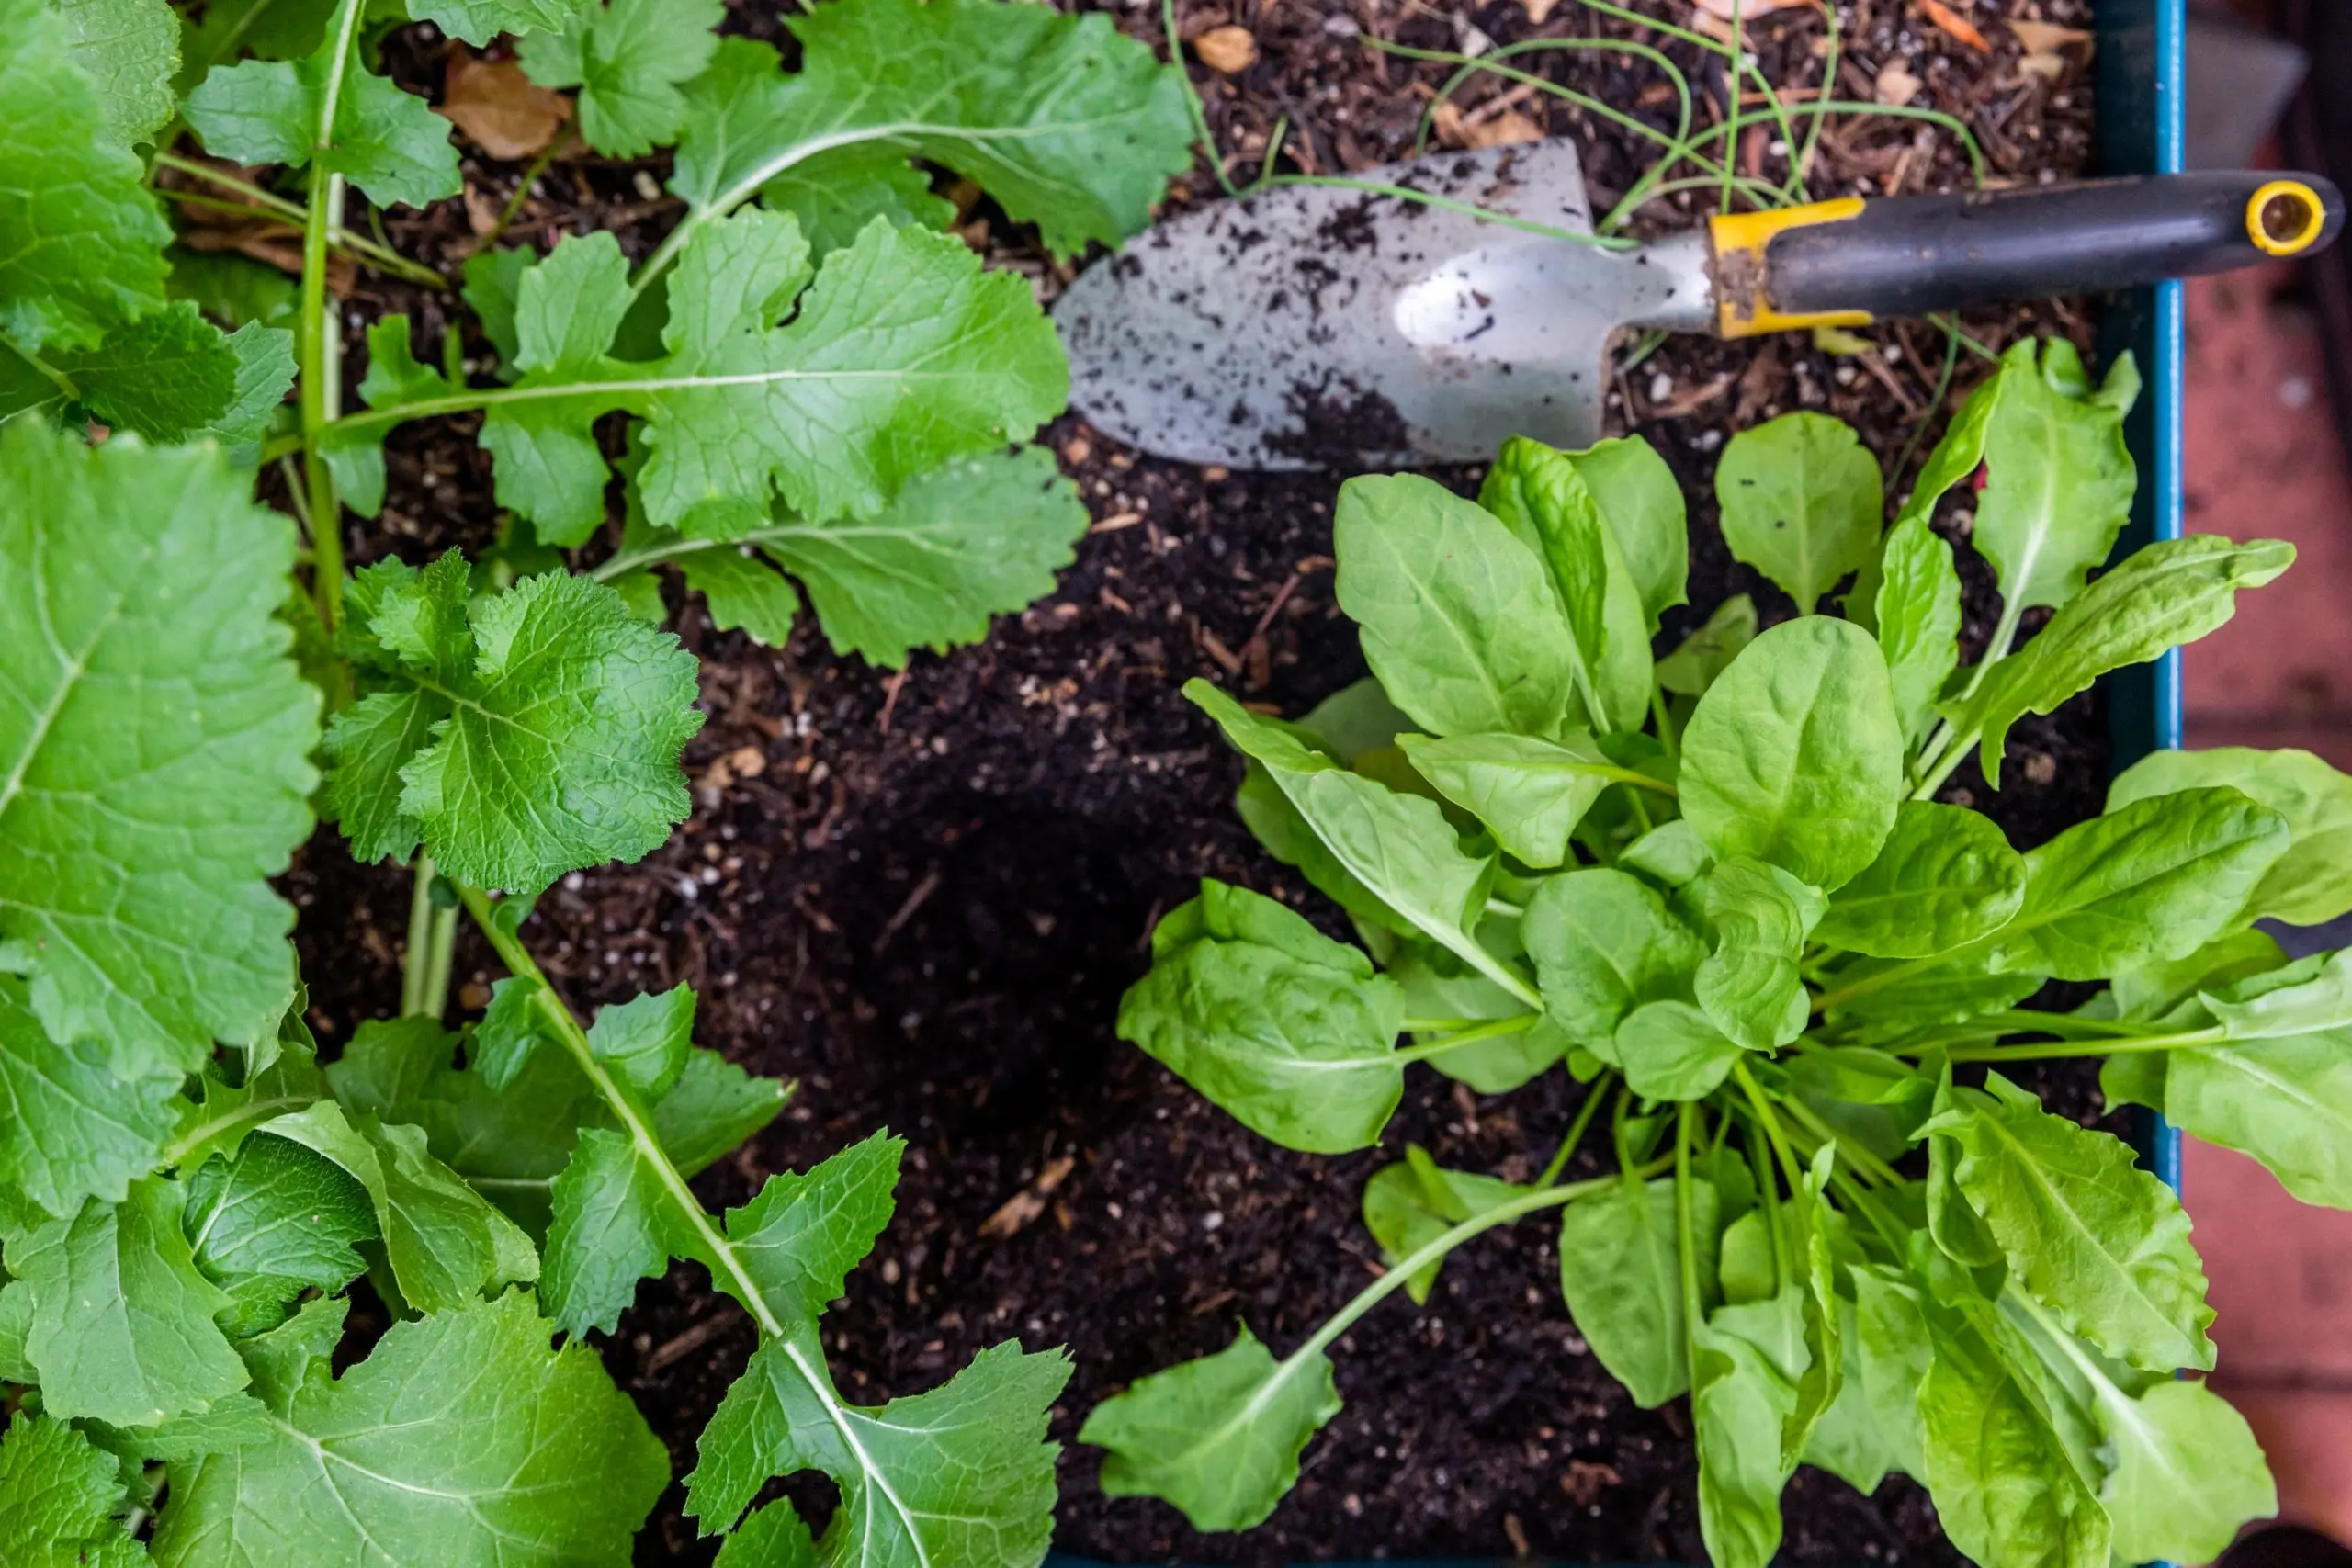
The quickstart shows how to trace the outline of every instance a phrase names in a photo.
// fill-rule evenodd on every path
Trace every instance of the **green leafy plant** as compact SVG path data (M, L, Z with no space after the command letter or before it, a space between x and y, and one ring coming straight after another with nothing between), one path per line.
M1362 945L1338 942L1276 898L1215 882L1159 924L1150 972L1124 998L1119 1031L1253 1130L1288 1147L1328 1154L1376 1144L1414 1061L1493 1094L1562 1067L1588 1087L1549 1166L1532 1182L1445 1169L1417 1146L1369 1181L1363 1214L1390 1269L1306 1340L1279 1356L1243 1327L1229 1348L1142 1379L1092 1411L1080 1438L1104 1449L1103 1490L1167 1499L1204 1530L1257 1525L1296 1481L1302 1450L1340 1407L1329 1348L1391 1293L1427 1298L1450 1251L1495 1226L1556 1213L1565 1304L1594 1352L1644 1407L1690 1396L1705 1545L1721 1568L1764 1568L1781 1544L1780 1492L1801 1461L1870 1490L1896 1470L1923 1481L1954 1544L1988 1568L2210 1558L2275 1501L2264 1459L2242 1418L2187 1371L2211 1368L2204 1277L2179 1201L2114 1137L2050 1112L2014 1078L2019 1063L2099 1058L2109 1105L2138 1103L2265 1162L2307 1201L2352 1207L2342 1085L2352 1025L2346 953L2289 962L2257 919L2322 921L2352 909L2351 780L2303 752L2159 752L2118 776L2104 812L2020 854L1983 814L1937 796L1967 754L1997 782L2006 734L2115 670L2208 633L2292 559L2290 546L2197 536L2143 546L2108 567L2134 490L2120 423L2136 389L2128 360L2095 388L2069 344L2013 348L1953 422L1893 527L1882 530L1879 471L1843 426L1801 412L1736 436L1715 476L1727 544L1793 598L1800 614L1766 628L1743 597L1653 662L1659 611L1682 600L1686 524L1672 477L1638 439L1568 454L1514 439L1471 502L1419 477L1351 479L1335 513L1338 589L1374 675L1293 722L1260 716L1199 681L1186 689L1250 761L1238 806L1262 845L1343 909ZM1996 575L2006 608L1980 660L1960 663L1961 585L1952 547L1928 523L1940 495L1983 468L1970 542ZM1570 1158L1602 1128L1614 1172L1564 1182ZM2051 980L2104 983L2064 1011L2033 1006Z
M1136 230L1188 152L1181 85L1105 20L992 0L829 0L796 16L797 72L770 46L713 36L721 7L612 0L213 0L185 26L161 0L0 0L0 149L19 172L0 198L0 1557L10 1562L618 1564L672 1475L669 1458L594 1353L646 1279L689 1259L748 1313L759 1342L700 1441L684 1506L726 1562L1023 1568L1046 1551L1055 1485L1046 1413L1068 1376L1062 1357L999 1345L938 1387L868 1409L842 1398L818 1324L891 1216L901 1145L882 1133L714 1213L691 1181L769 1123L792 1090L693 1043L695 996L684 987L577 1013L531 956L532 897L566 873L656 850L689 811L680 751L701 726L695 661L665 629L657 570L675 564L718 623L781 641L805 589L836 645L888 663L967 638L1049 586L1086 517L1047 454L1020 445L1063 403L1063 361L1028 286L951 237L928 167L967 179L1059 256ZM605 234L469 258L462 286L393 249L352 203L421 206L460 190L449 124L373 67L384 30L413 17L476 45L510 33L538 79L577 88L586 139L617 156L673 144L684 220L636 269ZM338 1055L318 1049L275 876L317 825L336 820L359 860L408 862L416 886L400 1016L361 1022ZM405 421L475 418L514 528L496 561L388 559L347 573L344 513L385 502L384 434ZM341 409L343 319L328 274L335 258L467 299L494 355L471 370L457 328L421 364L404 315L372 322L359 409ZM185 207L225 202L301 228L300 277L178 247L157 191ZM459 914L469 912L508 970L478 1024L443 1027ZM841 1501L820 1537L767 1483L808 1470L830 1476ZM275 468L293 514L255 500Z

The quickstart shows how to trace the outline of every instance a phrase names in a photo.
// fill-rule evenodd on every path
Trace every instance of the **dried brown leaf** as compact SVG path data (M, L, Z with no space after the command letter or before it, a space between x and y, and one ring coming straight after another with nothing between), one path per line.
M531 82L515 62L481 61L460 46L451 51L445 79L444 100L438 110L487 154L501 159L532 158L548 148L571 117L573 108L568 97Z
M1899 61L1890 61L1877 74L1874 84L1874 96L1880 104L1898 107L1910 104L1918 95L1924 85L1920 77L1911 72Z

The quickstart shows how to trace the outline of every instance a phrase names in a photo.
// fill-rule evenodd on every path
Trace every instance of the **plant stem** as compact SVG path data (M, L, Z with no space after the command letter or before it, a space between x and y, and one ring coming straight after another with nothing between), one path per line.
M1609 1099L1614 1073L1608 1073L1598 1078L1589 1087L1584 1102L1555 1153L1536 1183L1539 1188L1549 1188L1555 1185L1581 1142L1604 1100ZM1621 1103L1624 1098L1621 1091L1616 1097Z
M1193 122L1198 152L1207 160L1213 174L1228 197L1239 198L1240 193L1226 171L1221 154L1206 123L1204 107L1183 62L1182 47L1177 27L1173 0L1161 0L1161 18L1170 63L1177 73Z
M171 200L233 213L251 213L255 207L288 221L292 226L308 230L308 211L306 207L203 163L165 152L153 154L153 166L171 168L244 197L243 202L230 202L179 189L159 189L157 193ZM448 280L436 271L414 262L376 241L337 225L328 240L332 247L374 268L447 293L450 288Z
M1702 1312L1698 1283L1694 1203L1691 1163L1697 1112L1696 1101L1685 1101L1679 1104L1673 1156L1677 1235L1687 1369L1694 1380L1698 1366L1698 1338Z
M313 595L323 628L332 635L340 621L344 570L339 504L333 478L321 451L322 436L340 408L339 336L327 288L327 252L343 204L344 180L327 168L345 73L365 0L341 0L329 31L332 60L321 94L310 171L309 208L304 216L303 269L297 343L300 413L314 556Z
M1527 1032L1540 1022L1542 1014L1526 1013L1481 1024L1444 1039L1396 1050L1394 1059L1400 1061L1420 1061L1465 1046Z
M1903 1179L1898 1172L1869 1149L1844 1140L1801 1100L1792 1099L1781 1102L1792 1118L1805 1130L1817 1138L1833 1145L1839 1159L1887 1184L1899 1184Z
M1621 1177L1612 1174L1569 1184L1538 1189L1511 1199L1458 1224L1404 1257L1334 1314L1314 1335L1283 1361L1268 1386L1277 1386L1289 1376L1294 1367L1322 1352L1385 1298L1405 1285L1419 1271L1480 1234L1546 1208L1557 1207L1615 1184ZM1636 1174L1654 1175L1668 1163L1661 1158Z
M1732 1076L1755 1111L1772 1151L1793 1194L1802 1185L1803 1169L1790 1147L1772 1107L1743 1061L1735 1061L1732 1066Z
M2134 1039L2104 1039L2034 1043L2014 1046L1956 1047L1949 1051L1949 1059L1955 1063L2001 1063L2145 1054L2222 1043L2227 1040L2227 1031L2221 1025L2198 1030ZM1898 1048L1896 1055L1911 1055L1916 1048Z
M442 904L431 897L437 874L432 857L420 851L413 860L412 904L402 970L401 1016L422 1015L439 1020L447 1012L448 986L453 964L458 910L456 904Z

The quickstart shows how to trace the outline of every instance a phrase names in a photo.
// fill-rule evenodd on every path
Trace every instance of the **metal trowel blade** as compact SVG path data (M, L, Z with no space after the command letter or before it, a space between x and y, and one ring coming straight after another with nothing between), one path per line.
M1570 448L1589 446L1600 434L1609 333L1624 323L1704 324L1704 273L1673 244L1629 254L1498 223L1458 210L1351 188L1289 185L1191 212L1148 230L1075 280L1053 311L1071 364L1073 405L1107 435L1163 457L1250 469L1397 467L1490 458L1504 438L1521 434ZM1433 157L1365 171L1356 176L1581 234L1592 227L1575 145L1548 141Z

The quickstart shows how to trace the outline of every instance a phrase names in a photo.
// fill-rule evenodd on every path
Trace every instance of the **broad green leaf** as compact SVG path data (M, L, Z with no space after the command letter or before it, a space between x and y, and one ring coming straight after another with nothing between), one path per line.
M1714 476L1724 537L1735 558L1757 569L1793 598L1801 614L1811 615L1822 596L1846 576L1864 567L1878 549L1883 509L1883 483L1876 459L1849 424L1829 416L1800 411L1738 433L1726 445Z
M0 397L0 408L11 412L46 406L62 417L96 422L164 444L185 441L229 417L238 399L241 358L231 339L201 316L193 303L180 300L115 331L95 348L54 352L45 361L51 375L38 400ZM282 399L291 376L277 384L274 401Z
M1686 502L1672 470L1643 436L1634 435L1604 440L1587 450L1566 455L1597 503L1644 611L1644 638L1657 634L1662 611L1687 603L1688 539Z
M2260 1040L2352 1030L2352 948L2327 954L2313 954L2286 966L2199 991L2200 1002L2233 1040Z
M354 1179L323 1156L266 1132L246 1139L233 1156L216 1156L188 1177L183 1223L197 1267L204 1275L253 1310L240 1320L253 1327L275 1327L294 1297L304 1286L333 1293L360 1275L365 1266L355 1247L379 1235L368 1192Z
M636 158L675 141L687 111L682 87L704 71L718 43L713 30L723 16L722 0L609 0L604 5L590 4L567 28L535 32L519 43L516 55L528 76L540 86L579 89L576 101L581 130L590 147L609 157Z
M1145 46L1118 33L1107 17L1069 17L993 0L835 0L787 20L802 52L797 74L780 75L774 49L744 40L723 41L707 73L690 86L672 190L688 201L695 222L727 211L781 175L832 148L873 141L941 164L973 181L1017 221L1035 223L1049 252L1067 258L1093 242L1114 244L1145 226L1170 177L1191 166L1191 139L1181 80Z
M149 1178L132 1183L119 1206L91 1201L73 1218L50 1222L7 1247L7 1268L31 1299L25 1353L39 1375L45 1410L58 1417L93 1417L117 1427L146 1426L198 1408L245 1385L249 1374L212 1319L230 1301L198 1271L182 1224L182 1191L167 1179Z
M338 715L327 734L328 806L344 824L357 859L405 858L421 840L446 874L479 886L534 893L566 872L615 858L633 860L663 842L690 808L677 755L700 725L695 660L672 636L635 620L610 588L560 573L524 579L499 594L470 603L465 561L452 551L421 573L394 558L365 570L354 584L346 630L371 693Z
M2211 1562L2219 1558L2245 1523L2272 1517L2279 1503L2262 1450L2243 1416L2202 1382L2166 1379L2133 1397L2102 1382L2095 1408L2112 1466L2099 1495L2113 1527L2113 1551L2120 1562Z
M405 0L412 17L434 23L455 37L480 48L502 34L526 35L562 28L578 21L586 0Z
M1089 516L1073 483L1060 475L1052 454L1041 446L957 458L911 479L876 516L814 525L786 523L759 530L748 536L804 587L831 645L885 666L902 668L915 647L939 652L985 637L992 615L1012 614L1053 590L1057 572L1075 560L1075 542L1088 529Z
M1626 1015L1615 1032L1609 1057L1623 1068L1627 1085L1635 1094L1656 1100L1685 1100L1703 1098L1718 1088L1745 1051L1738 1042L1722 1031L1707 1012L1682 1000L1647 1002Z
M215 66L182 105L182 114L210 153L242 164L304 167L316 158L378 204L420 207L458 193L462 181L449 124L419 97L364 68L356 34L346 39L327 38L317 50L298 61L252 61ZM318 152L322 117L330 100L335 105L331 147Z
M261 446L292 388L296 374L292 332L249 321L230 334L225 344L234 360L235 371L230 402L196 434L220 441L235 465L247 469L258 467Z
M1959 1107L1928 1124L1960 1147L1957 1182L1999 1246L2018 1285L2050 1309L2060 1324L2109 1354L2150 1370L2211 1366L2213 1356L2205 1331L2214 1314L2205 1303L2205 1275L2188 1239L2189 1221L2177 1196L2158 1178L2136 1167L2131 1150L2118 1140L2044 1111L2036 1097L1995 1074L1987 1077L1990 1095L1961 1090Z
M1542 737L1556 735L1576 700L1577 648L1544 560L1494 514L1418 475L1351 479L1342 489L1333 520L1339 602L1358 626L1367 662L1397 706L1434 735L1510 733Z
M265 1130L322 1156L353 1177L368 1194L394 1280L410 1305L427 1313L452 1311L514 1282L529 1282L539 1274L539 1258L524 1232L429 1154L427 1134L413 1125L383 1123L370 1114L346 1115L335 1102L324 1101L266 1124Z
M72 1218L87 1197L120 1203L131 1179L154 1168L173 1125L177 1075L164 1070L121 1080L109 1068L106 1044L94 1039L62 1046L51 1039L28 1004L23 981L0 976L0 1213L26 1202L57 1219Z
M2202 991L2222 991L2254 976L2290 967L2276 939L2264 931L2250 928L2223 934L2180 960L2156 964L2120 972L2115 976L2109 995L2116 1019L2155 1023Z
M164 0L51 0L72 39L72 59L98 89L110 130L124 147L147 142L172 118L176 106L171 82L180 68L178 20Z
M1649 624L1641 594L1594 497L1570 457L1524 436L1507 440L1480 489L1478 505L1499 520L1539 558L1566 621L1571 642L1575 693L1592 728L1606 734L1636 730L1646 717L1652 674L1648 650Z
M751 1075L708 1048L696 1047L690 1054L681 1078L654 1109L654 1131L671 1162L690 1178L717 1162L774 1121L794 1088L790 1081Z
M1873 1494L1890 1470L1898 1468L1862 1380L1864 1352L1859 1339L1859 1314L1853 1302L1839 1301L1841 1379L1837 1394L1811 1428L1802 1457L1803 1461L1831 1472L1865 1496Z
M1619 1183L1563 1208L1560 1246L1562 1292L1576 1326L1602 1364L1643 1408L1656 1408L1688 1389L1690 1380L1673 1180ZM1703 1302L1713 1292L1720 1199L1713 1184L1694 1178L1691 1196Z
M1970 542L1995 567L2003 601L2011 616L2025 608L2064 606L2083 591L2087 572L2104 564L2129 513L2137 475L2123 436L2121 411L2109 404L2068 395L2035 368L2036 342L2027 338L2012 347L2006 357L1982 432L1987 480L1978 495Z
M1727 598L1711 615L1709 620L1690 634L1666 658L1657 661L1655 671L1657 682L1665 691L1694 697L1701 696L1758 635L1758 615L1752 600L1745 593Z
M1366 1183L1362 1202L1363 1220L1391 1267L1456 1225L1530 1190L1523 1186L1476 1174L1442 1169L1419 1144L1408 1145L1406 1160L1382 1168ZM1406 1288L1416 1303L1426 1303L1442 1265L1442 1258L1419 1269Z
M119 103L85 67L98 62L76 44L76 24L46 0L0 0L0 166L17 172L0 193L0 335L25 351L94 346L105 333L164 306L166 266L162 253L172 233L144 186L143 164L124 145L114 118Z
M1628 773L1606 757L1583 731L1572 731L1557 741L1516 735L1403 736L1398 742L1416 771L1444 795L1485 822L1505 850L1530 866L1549 870L1568 859L1570 833L1601 792Z
M1814 937L1833 947L1882 957L1916 958L1948 952L1997 931L2016 914L2023 898L2027 863L2009 845L1998 827L1978 812L1934 803L1905 801L1876 859L1834 894Z
M1069 1376L1069 1364L1059 1350L1026 1355L1011 1340L982 1351L945 1385L872 1409L843 1405L832 1391L812 1325L785 1338L763 1341L700 1436L696 1468L687 1480L686 1511L710 1532L732 1527L767 1478L816 1468L840 1488L842 1503L817 1550L826 1568L918 1568L930 1563L970 1564L972 1568L1022 1568L1041 1559L1051 1539L1056 1445L1044 1441L1047 1413Z
M1811 1002L1796 963L1825 907L1821 894L1777 867L1743 856L1718 862L1679 896L1712 932L1714 947L1694 974L1694 995L1713 1026L1746 1049L1769 1052L1792 1042L1804 1029Z
M1961 586L1951 546L1931 531L1923 518L1907 517L1887 535L1882 557L1882 574L1874 603L1875 633L1885 659L1896 707L1907 741L1917 743L1935 717L1935 705L1958 660L1957 637L1962 624Z
M943 229L954 224L958 215L955 202L933 193L930 175L909 161L906 151L885 141L851 143L798 163L763 186L760 199L771 210L791 213L798 219L815 254L819 258L853 242L863 227L878 218L895 226Z
M170 1467L169 1493L152 1548L164 1568L303 1568L323 1562L495 1563L503 1568L569 1568L628 1563L632 1535L670 1478L667 1454L586 1346L549 1349L549 1331L526 1293L514 1293L392 1325L364 1361L333 1379L321 1354L289 1387L266 1439Z
M1615 1062L1614 1037L1619 1024L1635 1007L1688 994L1692 976L1708 953L1701 938L1672 913L1660 895L1638 879L1614 869L1592 867L1545 879L1529 903L1520 933L1536 966L1547 1013L1578 1045Z
M116 1516L126 1494L120 1461L65 1422L20 1409L11 1416L6 1435L0 1435L0 1559L17 1568L136 1568L149 1560L144 1550Z
M2304 1202L2352 1209L2352 1034L2340 1032L2169 1052L2162 1055L2161 1106L2169 1120L2194 1136L2249 1155L2267 1167L2288 1190Z
M1955 1547L1985 1568L2107 1568L2112 1560L2109 1517L2076 1470L2037 1393L2015 1377L1983 1337L1951 1314L1931 1312L1932 1358L1917 1401L1924 1426L1924 1475L1940 1523Z
M1487 976L1531 1009L1540 1004L1537 993L1472 935L1483 911L1495 862L1465 854L1436 804L1421 796L1403 795L1347 771L1279 725L1258 717L1207 682L1195 679L1184 686L1185 695L1216 720L1233 744L1266 766L1278 786L1330 856L1385 908Z
M1341 1409L1329 1360L1317 1348L1278 1362L1243 1324L1227 1349L1148 1376L1094 1408L1079 1434L1079 1441L1107 1450L1099 1483L1107 1496L1156 1496L1180 1508L1195 1530L1246 1530L1264 1521L1296 1482L1305 1444Z
M875 224L810 273L807 244L791 217L751 209L698 230L665 278L669 310L660 357L619 360L611 352L632 298L625 261L609 233L566 240L521 278L516 307L518 378L511 387L464 396L488 406L481 441L494 452L499 500L532 520L542 543L576 546L604 521L607 465L589 433L598 416L620 409L647 420L647 460L635 478L648 522L703 537L738 538L766 521L775 493L801 519L876 518L908 482L944 463L1022 440L1067 400L1067 368L1052 330L1016 274L984 271L972 251L952 237ZM362 397L384 416L345 422L336 441L345 461L379 466L373 445L407 405L438 408L451 389L408 357L404 318L377 327Z
M1665 886L1679 887L1695 880L1712 863L1711 855L1686 819L1678 818L1653 829L1628 844L1616 862L1618 867L1640 873Z
M2184 958L2230 926L2267 869L2286 847L2290 833L2282 817L2230 788L2211 786L2150 797L2076 826L2026 855L2026 889L2017 914L1988 939L1991 968L2083 980L2097 979L2157 961Z
M2201 535L2152 544L2130 557L2062 607L2025 648L1992 667L1970 699L1942 705L1960 733L1981 732L1981 761L1987 779L1997 788L2007 730L2026 713L2049 714L2109 671L2146 661L2174 647L2197 640L2231 619L2237 590L2267 584L2291 565L2295 548L2284 542L2259 540L2241 545L2215 536Z
M1782 1457L1782 1428L1797 1409L1804 1350L1799 1328L1801 1286L1791 1285L1771 1300L1719 1308L1698 1336L1692 1391L1692 1419L1700 1462L1699 1503L1702 1532L1711 1561L1720 1568L1767 1568L1778 1551L1783 1530L1779 1500L1796 1461Z
M2352 779L2306 750L2227 747L2198 750L2156 750L2118 776L2109 789L2108 807L2110 811L2134 801L2189 788L2227 784L2286 817L2291 836L2289 847L2257 885L2245 908L2248 917L2267 917L2297 925L2323 924L2352 910Z
M1 967L29 971L29 1003L53 1040L105 1040L118 1077L196 1069L216 1039L243 1046L273 1036L292 989L291 909L266 884L308 834L319 699L286 656L291 634L275 614L294 554L292 520L252 502L249 480L209 449L152 450L127 439L95 447L21 420L0 433L0 623L25 632L0 639L0 930Z
M1745 854L1779 866L1814 887L1832 892L1872 862L1894 824L1902 781L1903 746L1883 660L1869 635L1841 620L1808 616L1769 629L1745 649L1701 698L1683 737L1679 786L1683 814L1719 860Z
M1924 1427L1921 1390L1932 1359L1932 1346L1917 1285L1894 1269L1866 1265L1850 1270L1857 1298L1856 1341L1860 1348L1860 1382L1894 1468L1918 1479L1925 1479Z
M1255 893L1204 878L1200 896L1164 918L1153 933L1154 966L1122 999L1117 1031L1251 1129L1286 1147L1331 1154L1373 1145L1401 1099L1404 1065L1395 1051L1406 1014L1404 994L1394 980L1375 974L1362 952L1319 935L1302 917Z

